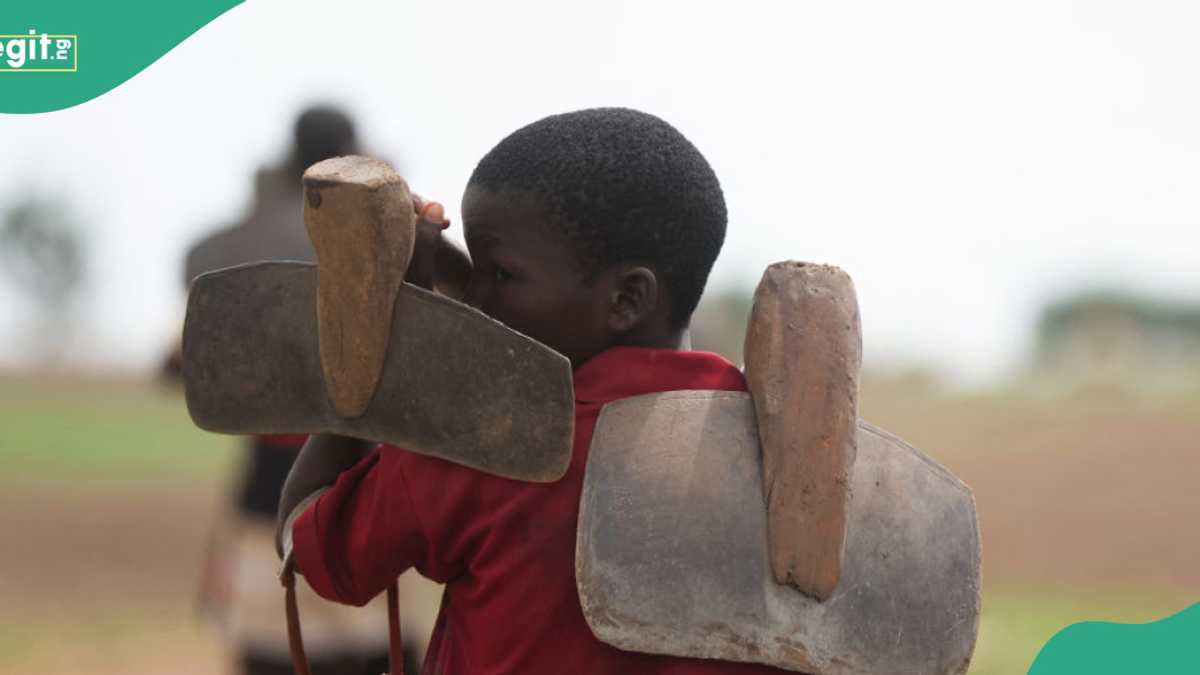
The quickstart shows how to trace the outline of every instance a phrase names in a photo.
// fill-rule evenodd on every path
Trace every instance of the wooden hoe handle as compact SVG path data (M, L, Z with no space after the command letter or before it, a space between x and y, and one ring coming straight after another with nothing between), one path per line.
M390 339L393 308L413 253L416 218L411 195L405 181L384 161L350 155L316 163L303 173L305 224L318 258L317 306L319 351L327 390L337 414L348 419L364 414L378 385Z
M296 597L294 572L289 565L280 576L285 589L285 607L290 655L296 675L312 675L304 648ZM387 591L387 607L389 627L389 667L390 675L404 675L403 645L399 612L398 587L394 581Z
M852 472L857 450L857 412L858 378L861 361L861 330L855 290L849 275L836 267L787 261L769 266L757 289L745 344L745 374L754 405L763 454L764 496L767 505L769 562L775 579L823 602L831 596L841 575Z
M316 163L303 173L305 224L318 258L317 316L319 349L326 390L337 414L350 419L366 412L380 380L388 348L395 301L413 253L416 218L412 197L404 180L384 161L349 155ZM311 675L304 649L295 594L295 578L290 566L283 573L289 645L294 668L298 675ZM390 673L403 675L403 651L396 582L387 591Z

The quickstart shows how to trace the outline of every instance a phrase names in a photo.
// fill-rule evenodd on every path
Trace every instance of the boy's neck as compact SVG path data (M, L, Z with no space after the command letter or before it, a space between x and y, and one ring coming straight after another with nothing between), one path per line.
M572 369L577 368L601 353L617 347L631 347L651 349L661 349L681 351L691 351L690 331L687 326L679 330L655 337L641 335L627 334L581 360L572 359Z
M681 328L673 331L650 331L640 332L635 330L627 334L610 346L622 346L678 350L691 351L690 327L686 325Z

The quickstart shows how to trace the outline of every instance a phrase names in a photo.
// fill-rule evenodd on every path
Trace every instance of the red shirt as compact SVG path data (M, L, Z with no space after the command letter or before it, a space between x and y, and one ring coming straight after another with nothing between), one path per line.
M576 400L573 457L565 477L552 484L514 481L385 445L339 477L335 485L294 521L293 532L295 563L318 594L339 602L362 605L387 588L399 574L411 567L447 586L423 671L427 675L634 674L683 675L780 673L764 666L623 652L596 640L582 614L575 583L575 551L578 510L588 450L598 414L604 403L641 394L682 389L745 391L744 376L730 363L716 354L640 348L611 348L577 369L573 377Z

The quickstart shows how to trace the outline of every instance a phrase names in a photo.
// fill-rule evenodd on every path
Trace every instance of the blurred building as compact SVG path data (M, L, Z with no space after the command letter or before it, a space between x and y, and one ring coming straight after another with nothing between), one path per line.
M1038 323L1035 369L1038 375L1051 377L1067 384L1121 384L1154 389L1200 389L1200 303L1167 302L1114 292L1092 292L1069 297L1049 305L1043 312Z

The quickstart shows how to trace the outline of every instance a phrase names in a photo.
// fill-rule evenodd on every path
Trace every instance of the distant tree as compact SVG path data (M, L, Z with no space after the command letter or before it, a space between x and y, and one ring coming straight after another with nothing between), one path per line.
M694 349L719 353L737 364L742 364L743 345L753 301L754 287L731 285L706 293L692 318L691 327L692 344Z
M82 232L59 201L28 197L5 210L0 225L0 275L31 301L37 315L34 340L44 350L43 357L56 358L65 340L65 329L69 323L72 302L80 291L85 275L86 243Z

